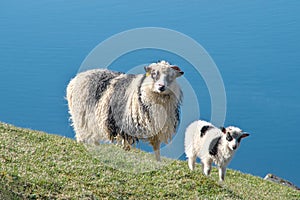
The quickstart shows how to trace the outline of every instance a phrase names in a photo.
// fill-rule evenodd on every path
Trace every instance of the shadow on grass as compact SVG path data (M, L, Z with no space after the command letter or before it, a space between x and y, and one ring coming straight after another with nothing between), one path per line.
M86 148L91 155L100 162L108 167L118 170L122 172L131 173L142 173L159 170L164 167L171 164L174 160L170 159L162 158L161 162L157 162L154 156L140 150L141 149L133 148L132 147L130 151L126 151L119 146L110 144L102 144L100 145L85 145Z

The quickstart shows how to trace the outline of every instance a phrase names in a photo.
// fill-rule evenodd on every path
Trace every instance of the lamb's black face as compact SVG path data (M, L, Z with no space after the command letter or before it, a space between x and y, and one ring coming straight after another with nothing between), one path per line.
M245 133L242 132L242 130L236 127L226 127L228 128L224 129L226 136L226 140L228 143L228 147L232 150L236 150L239 146L242 138L249 136L249 134Z

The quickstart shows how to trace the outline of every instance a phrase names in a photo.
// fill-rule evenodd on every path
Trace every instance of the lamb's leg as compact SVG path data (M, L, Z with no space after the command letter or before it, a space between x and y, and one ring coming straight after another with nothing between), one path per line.
M190 170L194 170L195 166L196 159L196 155L191 155L193 156L188 157L188 165L190 169Z
M220 182L224 181L225 176L226 172L226 166L220 166L218 167L219 175L219 180Z
M209 159L205 159L201 160L202 164L202 168L203 172L206 176L210 175L211 170L212 160L208 158Z
M155 156L157 161L161 161L160 156L160 143L159 139L155 136L154 135L153 139L150 140L150 143L153 147L154 153L155 151Z

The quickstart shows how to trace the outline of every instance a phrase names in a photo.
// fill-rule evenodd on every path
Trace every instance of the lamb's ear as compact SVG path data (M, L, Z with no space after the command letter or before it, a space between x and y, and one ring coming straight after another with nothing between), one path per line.
M151 67L149 66L145 66L144 68L146 72L146 76L149 76L151 73Z
M251 134L247 133L243 133L240 138L241 138L241 139L249 136Z
M226 128L224 127L220 127L221 131L225 134L226 134Z
M178 66L171 66L171 68L175 70L177 73L177 77L179 77L185 73L182 71L181 70Z

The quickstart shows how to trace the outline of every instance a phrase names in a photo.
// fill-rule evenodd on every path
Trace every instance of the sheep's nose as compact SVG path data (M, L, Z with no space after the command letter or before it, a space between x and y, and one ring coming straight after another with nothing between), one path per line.
M237 147L235 144L233 147L233 149L234 151Z
M159 85L159 91L163 92L164 90L165 92L166 87L163 85Z

